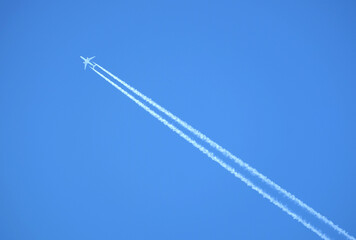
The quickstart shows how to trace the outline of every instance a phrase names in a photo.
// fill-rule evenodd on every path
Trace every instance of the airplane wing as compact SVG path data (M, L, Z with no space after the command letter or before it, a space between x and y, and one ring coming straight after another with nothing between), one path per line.
M94 58L96 57L94 56L88 59L89 61L93 59Z

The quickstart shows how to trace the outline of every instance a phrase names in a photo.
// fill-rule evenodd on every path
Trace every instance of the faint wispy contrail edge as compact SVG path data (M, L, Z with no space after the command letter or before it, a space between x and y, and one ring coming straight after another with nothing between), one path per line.
M135 98L102 74L93 68L92 70L129 98L146 111L166 126L185 140L190 143L199 150L228 171L258 193L263 197L267 199L273 204L289 215L294 219L316 234L321 238L325 240L330 240L326 235L299 216L290 210L285 206L271 196L255 185L249 180L243 176L239 173L233 168L217 157L211 152L185 134L180 130L163 118L158 114L145 105L140 101Z
M248 164L234 155L224 148L196 129L155 102L151 99L140 92L136 89L114 75L110 72L104 68L97 64L95 65L102 70L123 85L145 101L153 106L176 122L198 137L223 154L234 161L252 174L256 176L261 179L261 180L281 193L319 219L331 227L336 231L351 240L356 240L356 238L352 236L344 230L327 218L299 199L291 193L284 189L280 186Z

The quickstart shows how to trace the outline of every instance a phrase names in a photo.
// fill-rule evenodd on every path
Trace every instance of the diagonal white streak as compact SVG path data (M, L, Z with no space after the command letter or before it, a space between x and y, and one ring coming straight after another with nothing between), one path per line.
M117 85L110 80L102 74L93 68L92 70L129 98L146 111L166 126L185 140L190 143L199 150L228 171L243 182L254 190L258 192L263 197L267 199L273 204L289 215L294 219L302 224L307 228L316 234L321 238L325 240L330 240L326 235L296 214L290 210L285 206L271 196L255 185L249 180L243 176L239 173L233 168L217 157L211 152L185 134L155 112Z
M130 90L145 101L153 106L173 120L204 141L227 157L231 159L251 173L259 178L264 182L278 191L297 204L322 221L328 225L336 231L351 240L356 240L356 239L326 217L321 214L308 205L298 198L280 186L248 164L234 155L224 148L196 129L155 102L151 99L140 92L99 65L95 65Z

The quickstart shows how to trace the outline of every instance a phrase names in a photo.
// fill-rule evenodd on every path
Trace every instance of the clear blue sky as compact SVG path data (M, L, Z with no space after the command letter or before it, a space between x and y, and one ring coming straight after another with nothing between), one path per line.
M15 1L0 2L0 239L12 240L33 239L236 239L319 239L314 234L272 205L157 121L91 71L84 71L80 56L96 56L96 61L216 141L306 202L352 234L356 235L356 180L355 176L356 162L356 4L352 1L149 1Z

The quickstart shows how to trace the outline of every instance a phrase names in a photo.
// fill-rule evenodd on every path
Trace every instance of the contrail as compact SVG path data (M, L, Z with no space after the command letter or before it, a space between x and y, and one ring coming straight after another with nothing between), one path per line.
M330 240L326 235L299 216L290 210L285 206L268 194L266 193L260 188L255 185L249 180L243 176L239 173L233 168L217 157L211 152L185 134L180 130L159 115L120 87L114 83L102 74L93 68L92 70L129 98L146 111L181 137L185 140L190 143L199 150L228 171L243 182L261 195L268 200L273 204L289 215L294 219L302 224L307 228L316 234L321 238L325 240Z
M96 64L97 68L98 67L127 88L140 97L145 101L153 106L176 122L189 131L229 158L251 173L259 178L264 182L300 206L332 228L339 233L351 240L356 240L356 239L326 217L321 214L289 192L274 182L266 176L259 172L254 168L234 155L224 148L196 129L155 102L151 99L140 92L136 89L114 75L107 70L100 66L101 65Z

